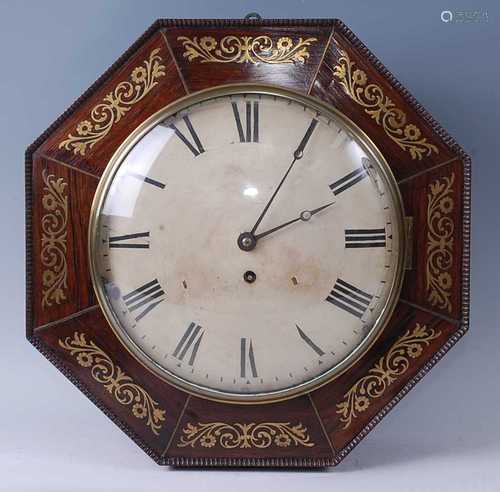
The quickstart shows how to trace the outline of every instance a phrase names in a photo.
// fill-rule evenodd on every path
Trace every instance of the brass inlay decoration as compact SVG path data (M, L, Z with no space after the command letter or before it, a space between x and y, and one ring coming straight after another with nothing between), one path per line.
M410 359L415 359L421 356L425 347L430 345L430 342L440 336L441 332L417 323L413 330L409 330L394 343L386 354L369 370L367 374L355 383L344 395L344 400L337 404L336 413L340 415L340 421L344 424L342 430L347 429L358 415L368 409L373 399L380 398L394 381L408 370L410 366Z
M123 372L119 366L114 363L107 354L92 341L86 342L85 335L75 332L72 338L68 336L65 340L59 339L59 345L64 349L69 351L72 356L76 358L79 365L89 369L93 378L98 382L104 385L105 389L122 405L130 407L131 412L136 418L145 420L145 424L154 434L158 435L165 420L165 410L161 409L156 401L140 386L135 383L132 378Z
M66 140L60 142L59 147L84 156L87 150L92 147L109 133L114 124L118 123L131 107L144 98L158 83L158 79L166 74L162 58L159 54L160 48L151 51L149 58L133 69L129 76L129 80L120 82L113 91L107 94L100 103L93 108L88 119L80 121L76 127L76 135L69 133Z
M345 93L358 104L365 108L365 112L373 118L377 124L382 126L388 137L402 149L409 152L412 158L421 160L424 154L429 155L433 152L439 154L439 149L434 145L428 142L418 127L411 123L407 123L407 114L397 107L393 101L387 96L379 85L369 82L365 71L355 68L355 62L351 61L347 53L339 48L340 55L338 63L333 69L334 77L338 78Z
M194 37L179 36L177 40L182 42L184 49L183 57L190 62L199 58L201 63L250 63L255 64L259 63L276 64L305 63L309 55L308 48L312 43L317 42L317 38L312 37L304 39L300 37L294 41L291 37L281 37L275 41L268 36L262 35L257 37L229 35L224 37L219 41L212 36Z
M44 184L42 202L44 213L41 218L41 262L43 266L42 275L42 308L51 307L55 301L57 305L66 300L67 278L68 269L66 256L67 246L68 199L67 192L67 184L63 178L57 178L45 169L41 172Z
M431 305L452 312L452 306L450 301L453 279L449 271L453 263L453 245L454 223L450 215L454 208L454 201L451 197L455 176L453 172L450 177L445 177L441 179L437 179L429 185L427 215L427 223L428 227L427 242L426 281L426 286L428 295L427 299Z
M177 445L179 447L193 447L200 446L206 448L217 446L227 449L242 448L258 448L262 449L274 446L285 448L293 445L298 446L311 447L315 445L311 440L306 428L300 423L292 425L288 422L244 423L236 423L232 424L220 422L210 422L193 424L188 423L182 431L183 435Z

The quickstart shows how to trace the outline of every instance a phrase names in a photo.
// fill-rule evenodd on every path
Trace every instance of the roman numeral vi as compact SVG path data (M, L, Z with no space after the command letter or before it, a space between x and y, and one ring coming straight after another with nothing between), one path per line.
M241 338L240 345L240 355L241 353L240 362L240 374L241 378L245 378L247 373L247 365L249 365L250 370L252 377L256 378L258 376L256 366L253 348L252 341L251 339Z

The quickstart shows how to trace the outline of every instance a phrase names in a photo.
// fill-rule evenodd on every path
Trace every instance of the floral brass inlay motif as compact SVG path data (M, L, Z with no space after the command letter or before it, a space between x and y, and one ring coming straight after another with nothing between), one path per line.
M219 422L211 422L194 424L187 423L177 447L189 447L201 446L207 448L211 448L217 445L225 449L244 448L258 448L263 449L274 445L282 448L289 447L293 445L298 446L311 447L315 445L311 440L306 428L300 423L293 425L287 422L248 423L249 424L237 423L231 424Z
M200 39L196 37L190 38L181 35L176 39L182 42L184 49L183 57L191 61L200 58L200 63L249 63L256 64L260 62L271 64L294 63L305 63L309 56L308 47L318 39L313 37L304 39L300 37L295 41L290 37L281 37L275 42L268 36L263 35L255 37L228 35L217 41L213 36L205 36Z
M394 343L386 354L370 369L366 375L355 383L344 395L344 400L337 404L336 413L340 415L340 421L344 424L343 429L347 429L358 415L368 409L372 399L380 398L394 381L408 370L410 366L410 359L415 359L421 356L425 347L430 345L430 342L440 336L441 332L417 323L413 330L409 330Z
M158 79L165 75L165 67L158 48L151 51L148 59L144 60L142 64L133 69L128 80L120 82L113 90L104 97L102 102L93 108L88 119L80 121L76 127L76 135L69 133L67 139L61 142L59 147L71 151L75 154L85 155L87 149L92 147L109 133L114 124L118 123L131 107L144 98L158 83Z
M392 140L402 149L409 152L412 158L421 160L424 154L429 155L433 152L439 154L439 149L434 145L428 142L426 138L422 136L421 130L415 125L407 122L407 116L401 109L397 108L393 101L386 95L380 86L369 82L365 71L355 68L355 62L351 61L347 53L339 48L340 55L339 62L333 69L334 76L338 78L345 93L358 104L365 108L365 112L373 118L377 124L381 125L388 137Z
M432 305L451 313L452 307L450 300L453 282L452 277L448 270L452 267L453 259L453 245L454 223L450 215L454 208L454 201L451 197L455 176L453 172L450 177L439 178L429 185L427 216L428 233L427 238L426 286L428 294L428 300Z
M161 409L156 401L140 386L135 383L131 377L124 373L118 365L114 364L108 355L91 341L87 342L84 335L75 331L73 338L67 337L64 341L59 338L59 345L75 357L79 365L89 369L93 378L98 382L104 385L105 389L122 405L131 407L132 414L139 419L145 419L146 424L154 434L158 435L165 419L165 410Z
M42 202L44 213L41 219L41 262L43 266L42 275L42 308L51 307L55 301L57 305L66 300L67 278L68 269L66 256L67 244L68 198L66 189L67 185L63 178L57 178L45 169L41 172L44 184Z

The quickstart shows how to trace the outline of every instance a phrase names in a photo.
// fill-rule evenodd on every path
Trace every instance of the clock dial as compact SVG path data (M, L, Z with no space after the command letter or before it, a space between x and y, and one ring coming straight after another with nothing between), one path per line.
M190 391L213 398L238 401L262 401L295 395L328 380L353 363L381 332L399 291L403 248L402 208L397 188L386 164L364 136L345 118L309 99L282 92L227 89L225 94L198 96L197 100L186 100L173 114L167 110L155 116L127 148L116 155L99 187L94 207L91 251L94 279L99 300L115 332L137 358L162 377Z

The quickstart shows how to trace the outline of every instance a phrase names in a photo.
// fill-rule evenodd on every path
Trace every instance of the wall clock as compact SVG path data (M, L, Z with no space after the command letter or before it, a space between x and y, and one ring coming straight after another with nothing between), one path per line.
M449 349L468 329L470 182L470 159L340 20L250 20L159 20L26 151L27 243L27 339L158 463L181 466L325 466L337 464Z

